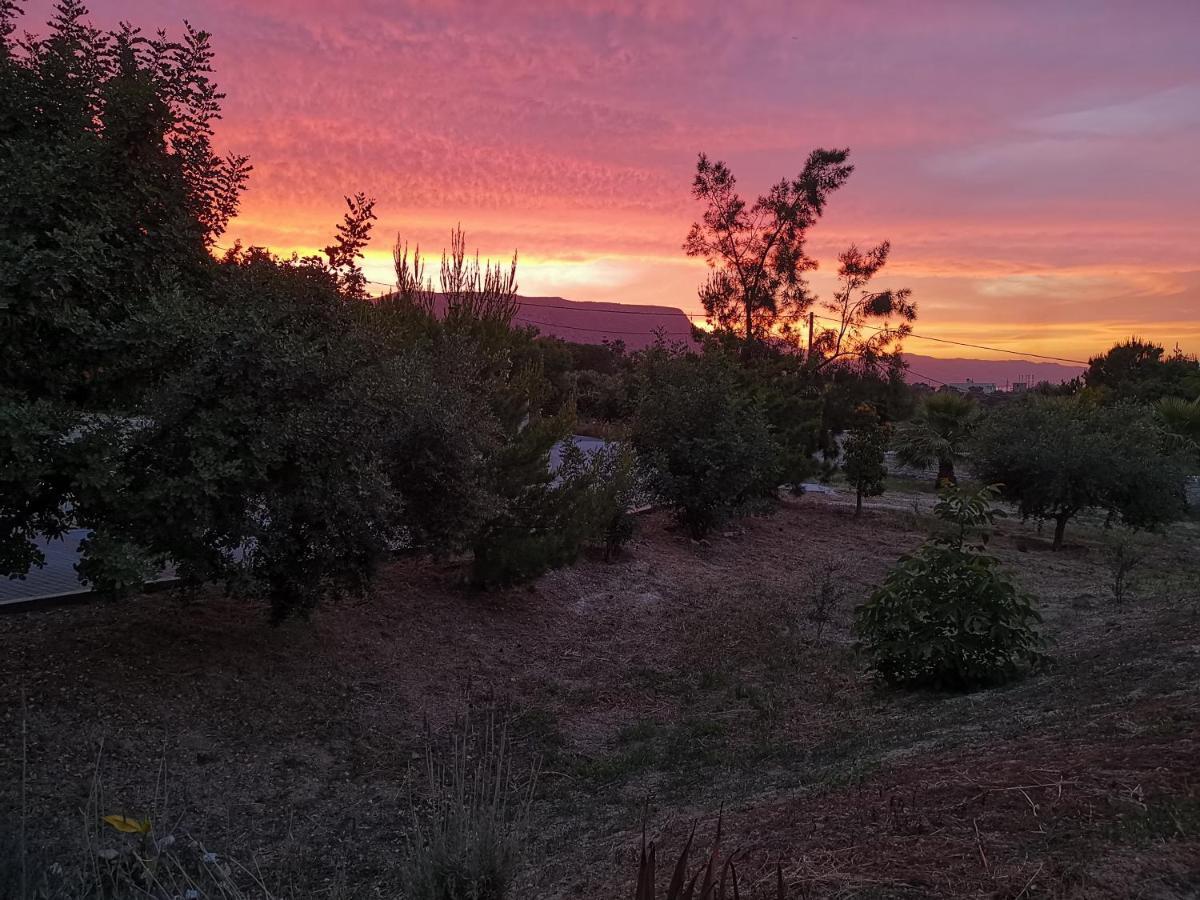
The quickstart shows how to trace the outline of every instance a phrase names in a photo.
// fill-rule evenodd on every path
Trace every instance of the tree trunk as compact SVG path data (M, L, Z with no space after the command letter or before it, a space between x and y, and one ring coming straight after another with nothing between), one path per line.
M953 486L957 486L957 481L954 466L953 458L945 458L939 460L938 471L936 481L936 486L940 488L948 485Z
M858 488L856 494L856 507L855 516L857 517L861 514L862 508L862 498L863 496L861 488Z
M1056 523L1052 549L1056 551L1061 549L1063 542L1064 534L1069 515L1065 513L1061 513L1054 518Z

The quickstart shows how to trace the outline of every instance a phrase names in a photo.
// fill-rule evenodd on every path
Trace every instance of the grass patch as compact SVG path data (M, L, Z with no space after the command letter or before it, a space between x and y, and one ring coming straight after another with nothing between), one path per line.
M1120 843L1143 847L1151 844L1200 838L1200 799L1188 797L1154 797L1149 799L1144 808L1124 815L1107 830L1107 836Z

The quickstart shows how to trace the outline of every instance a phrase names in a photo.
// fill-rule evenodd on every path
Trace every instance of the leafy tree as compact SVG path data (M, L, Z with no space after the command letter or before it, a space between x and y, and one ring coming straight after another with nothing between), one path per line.
M1096 507L1130 527L1154 527L1177 517L1182 510L1184 467L1181 457L1169 449L1163 430L1148 408L1124 404L1106 407L1077 398L1031 396L995 408L980 424L972 441L972 462L982 480L1000 484L1003 497L1016 503L1022 516L1055 521L1054 549L1062 547L1066 524L1080 511Z
M807 369L802 357L773 348L758 355L747 367L744 373L746 387L761 397L762 407L778 447L781 480L798 493L806 480L828 473L818 461L818 454L836 455L836 445L827 422L826 413L833 395L826 380Z
M881 361L881 365L866 364L863 360L847 357L818 370L810 368L802 355L784 342L761 347L753 358L742 362L742 378L745 388L760 399L779 449L782 481L797 488L810 478L829 477L839 451L835 435L843 433L853 425L857 408L866 403L878 410L881 421L889 422L911 414L914 393L904 380L902 361L893 356Z
M1200 364L1195 357L1186 355L1179 350L1167 356L1162 346L1134 338L1115 345L1106 353L1091 359L1083 378L1085 385L1101 394L1106 400L1152 402L1164 397L1176 397L1191 399L1200 396Z
M194 328L203 315L192 300L209 292L215 264L207 252L234 212L250 168L243 156L218 157L212 150L212 129L221 97L211 79L209 35L187 27L181 40L145 37L127 25L106 34L87 24L81 2L62 0L43 36L15 40L16 3L0 5L0 282L0 417L6 425L0 444L0 556L7 574L21 574L42 560L32 540L39 534L57 535L73 525L90 526L103 512L91 502L112 479L112 459L120 455L145 392L158 382L161 372L195 354ZM88 557L98 557L115 542L95 538L86 547Z
M399 358L381 359L357 331L351 300L338 290L336 274L311 263L284 264L261 250L232 250L224 257L211 301L214 313L196 331L197 350L187 364L162 373L160 384L146 395L139 426L131 432L116 467L121 490L106 489L86 505L104 512L95 530L102 537L114 533L130 546L148 548L159 561L172 560L183 577L194 582L222 580L241 594L269 599L275 618L306 612L328 596L364 589L375 566L399 536L400 506L382 460L382 437L391 431L395 411L386 400L405 382L427 383L428 373L415 373L416 363ZM104 572L86 572L97 585L107 586Z
M640 392L633 427L633 444L647 471L648 489L675 510L680 521L695 539L703 538L716 524L752 503L768 501L775 496L779 479L779 449L773 437L760 399L744 387L734 362L714 344L698 355L660 344L646 352L639 372Z
M888 429L880 423L878 415L872 407L864 404L857 409L854 423L849 432L844 445L843 469L848 482L856 489L856 516L861 514L863 496L879 496L884 490L884 480L887 474L884 462L888 439Z
M699 295L710 321L726 330L742 335L746 349L771 334L778 322L794 319L806 311L812 303L803 274L817 265L804 249L808 231L822 215L829 194L838 189L854 170L846 161L849 151L817 149L811 153L802 171L794 178L781 180L751 206L737 193L735 178L725 162L711 162L705 154L700 155L691 193L706 206L701 221L694 223L683 246L687 255L704 258L712 271Z
M7 574L21 574L41 561L32 539L74 527L87 529L79 575L110 594L133 590L166 563L190 581L223 580L232 588L269 598L276 617L308 609L325 595L364 585L374 563L396 539L402 505L384 464L383 442L397 427L396 407L408 397L427 398L431 371L410 353L377 354L376 338L360 328L361 284L347 275L370 230L370 202L359 195L336 245L343 258L280 261L262 250L236 247L219 263L208 252L236 209L249 169L244 157L217 157L210 142L222 97L211 80L211 54L206 33L187 28L181 41L145 37L128 26L106 34L86 24L81 3L63 0L44 37L13 41L14 4L0 6L0 188L7 200L0 215L0 561Z
M936 462L938 468L936 482L938 487L957 483L955 463L965 457L971 435L979 419L978 404L971 397L954 392L945 391L925 397L913 419L898 426L893 441L893 446L900 462L910 466L924 467Z
M990 505L994 488L969 493L947 486L934 510L944 528L910 555L903 556L867 602L855 611L855 630L859 638L858 649L864 654L877 679L898 686L967 689L1007 682L1040 663L1043 643L1037 626L1041 620L1032 599L999 571L998 560L982 551L995 514Z

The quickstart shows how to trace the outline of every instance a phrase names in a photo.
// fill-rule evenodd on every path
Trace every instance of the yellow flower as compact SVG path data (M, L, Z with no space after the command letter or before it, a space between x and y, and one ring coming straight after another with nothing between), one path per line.
M104 816L102 820L118 831L124 833L146 834L151 830L151 824L149 819L137 820L119 815Z

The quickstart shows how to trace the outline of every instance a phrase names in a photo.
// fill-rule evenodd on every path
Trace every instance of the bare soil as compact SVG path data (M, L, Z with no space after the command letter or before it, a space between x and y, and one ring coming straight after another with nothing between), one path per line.
M843 497L794 498L772 515L742 520L701 545L688 540L663 513L649 513L628 552L612 564L590 558L519 590L479 596L460 587L458 566L403 559L381 573L372 598L325 607L311 620L271 628L262 609L216 596L185 599L159 594L130 601L0 617L0 815L9 830L19 822L24 757L27 828L50 858L68 858L81 827L80 811L99 776L107 811L140 815L159 808L212 846L259 863L265 876L307 898L341 879L354 897L395 896L394 865L408 815L411 773L428 737L445 731L468 707L499 706L509 718L521 764L538 757L542 768L520 898L630 897L643 815L654 838L677 850L696 819L705 840L723 809L726 846L743 851L742 872L767 879L779 862L794 892L803 897L1200 897L1200 527L1187 522L1145 542L1147 558L1123 604L1112 601L1102 532L1083 522L1057 554L1033 526L1006 519L991 545L1018 580L1040 598L1053 667L1010 687L964 695L894 692L871 685L852 649L851 615L896 558L922 541L930 497L888 495L857 519Z

